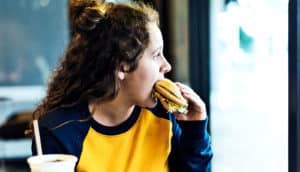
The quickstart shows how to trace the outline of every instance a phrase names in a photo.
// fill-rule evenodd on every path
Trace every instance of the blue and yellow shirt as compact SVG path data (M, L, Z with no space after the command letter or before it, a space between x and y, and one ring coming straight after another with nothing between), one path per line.
M210 142L210 138L206 130L207 126L207 120L203 121L185 121L179 122L174 118L172 114L165 111L159 103L154 109L141 108L136 106L130 117L120 125L112 127L108 127L100 124L93 119L90 114L88 109L88 105L83 103L75 107L69 108L61 108L44 115L39 121L40 130L43 153L47 154L58 153L72 154L78 156L78 161L76 167L76 171L81 172L157 172L178 171L182 172L189 171L194 171L205 172L210 170L210 162L212 155ZM33 141L33 154L36 154Z

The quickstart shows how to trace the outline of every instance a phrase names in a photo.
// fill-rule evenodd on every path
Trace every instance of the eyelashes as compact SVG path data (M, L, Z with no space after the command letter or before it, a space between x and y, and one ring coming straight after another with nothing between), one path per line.
M162 52L161 51L156 53L153 55L154 60L155 59L159 59L158 58L163 56Z
M155 59L157 59L161 56L159 52L158 54L156 54L152 57Z

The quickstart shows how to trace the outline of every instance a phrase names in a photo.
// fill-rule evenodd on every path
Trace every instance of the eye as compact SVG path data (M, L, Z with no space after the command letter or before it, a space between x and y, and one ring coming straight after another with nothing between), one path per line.
M159 52L157 53L155 53L153 57L154 60L155 58L155 60L159 58L161 55L161 53Z

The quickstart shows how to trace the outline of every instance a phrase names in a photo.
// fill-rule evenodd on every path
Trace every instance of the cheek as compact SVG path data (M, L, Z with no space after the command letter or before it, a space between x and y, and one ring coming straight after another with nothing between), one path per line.
M137 74L138 74L136 78L140 84L139 85L140 89L145 91L146 94L151 91L154 83L157 79L159 75L159 73L157 69L153 66L152 66L146 65L148 66L143 66L143 68L139 68L142 70L139 70Z
M148 66L143 66L143 68L140 68L143 70L140 70L139 75L140 75L139 78L140 78L146 82L152 82L156 80L158 75L159 75L159 69L158 71L157 66L153 65L146 65Z
M142 90L147 90L151 88L152 88L153 83L155 80L155 76L153 72L144 72L140 73L140 74L137 79L138 79L140 84L139 83L140 87L142 87Z

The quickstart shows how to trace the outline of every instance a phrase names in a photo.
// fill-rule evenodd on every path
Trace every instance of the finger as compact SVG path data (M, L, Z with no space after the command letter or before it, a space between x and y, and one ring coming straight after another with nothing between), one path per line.
M184 98L186 98L189 102L189 109L195 111L201 112L205 111L205 104L204 102L198 94L191 88L190 87L179 82L174 83L179 87Z
M182 92L183 97L185 98L190 102L198 104L202 104L200 103L203 102L201 99L196 93L192 92L184 92L186 91Z
M191 88L183 84L179 83L178 84L179 88L180 87L182 94L183 94L192 99L196 101L198 100L202 101L199 95Z
M205 111L205 104L203 100L201 99L199 95L195 93L192 89L187 89L183 88L182 93L183 97L187 99L189 102L189 109L194 111L201 112Z
M174 83L181 89L187 90L191 90L191 91L193 90L189 87L179 82Z
M201 98L198 96L199 95L195 93L191 88L187 87L182 87L181 90L181 92L184 98L185 98L190 102L196 103L197 105L197 102L202 102Z

